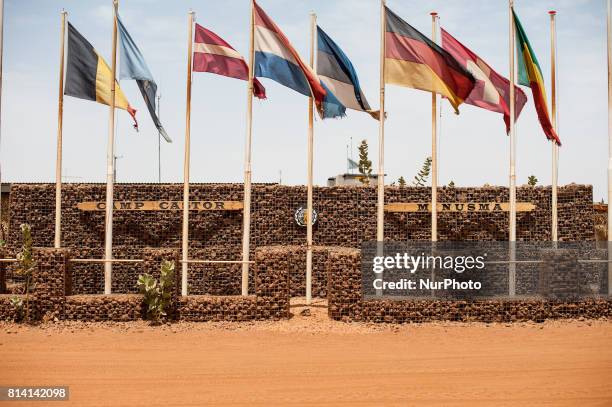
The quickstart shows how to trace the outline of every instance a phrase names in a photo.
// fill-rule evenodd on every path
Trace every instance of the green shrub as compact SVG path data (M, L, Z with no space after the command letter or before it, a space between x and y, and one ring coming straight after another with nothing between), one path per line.
M15 322L19 322L23 320L24 316L24 303L22 298L17 296L12 296L10 299L10 303L11 305L15 311Z
M171 303L172 297L172 293L174 282L174 272L175 266L173 262L163 260L161 265L161 269L159 283L154 277L147 273L141 274L138 278L137 285L140 291L144 296L144 301L147 307L147 318L157 323L161 322L167 315L167 310Z

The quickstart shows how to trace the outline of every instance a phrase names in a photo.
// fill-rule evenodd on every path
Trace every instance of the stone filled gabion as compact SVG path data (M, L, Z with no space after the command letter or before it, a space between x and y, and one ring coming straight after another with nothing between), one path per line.
M360 250L354 249L338 249L336 250L331 250L328 256L327 268L328 278L328 309L329 315L332 319L349 320L361 320L362 312L362 292L361 259Z
M4 262L0 262L0 295L8 293L7 292L7 286L6 282L7 276L7 272L6 274L8 263ZM0 257L2 258L6 258L7 253L8 252L0 248Z
M313 231L314 244L318 246L339 246L357 248L365 241L373 241L376 237L376 187L339 186L314 188L314 205L319 215ZM280 245L303 245L306 239L306 228L297 225L294 220L295 211L306 203L306 188L301 186L255 184L252 191L251 258L257 247ZM143 258L143 250L148 247L177 248L181 247L181 211L114 211L114 258ZM75 258L102 258L104 245L104 212L82 212L76 206L82 201L105 201L105 184L64 184L62 192L62 246L73 248ZM28 222L32 227L34 245L52 248L54 239L54 184L12 184L10 195L10 222L8 248L11 255L17 251L20 243L19 224ZM242 211L190 211L190 258L204 258L218 260L241 260ZM439 240L507 240L508 213L454 213L439 213L438 222ZM565 241L593 240L592 186L571 184L559 188L559 239ZM517 201L535 203L535 211L517 213L517 240L550 240L550 187L518 187ZM241 291L240 281L235 277L241 274L241 265L192 265L190 269L190 293L202 295L238 295ZM429 240L431 219L429 213L385 213L385 235L388 240ZM116 184L115 200L163 200L182 201L182 184ZM476 188L439 188L438 195L439 202L508 202L508 188L489 186ZM103 264L86 263L74 265L73 294L103 294ZM190 200L242 201L243 188L241 184L191 184ZM113 293L137 293L135 286L139 265L124 263L114 265ZM428 188L387 186L385 190L385 202L428 202L431 196ZM292 278L293 295L303 295L303 280L296 271ZM313 296L324 296L326 283L320 278L321 285L313 288ZM317 268L320 263L314 253L313 282L317 274L326 274ZM249 292L254 294L254 278L250 278Z
M37 249L34 254L38 267L33 276L36 286L32 294L33 318L52 316L62 319L127 321L143 318L144 308L136 284L139 273L148 272L158 278L161 259L174 259L177 263L172 311L175 318L196 321L238 321L287 318L290 314L289 297L305 295L306 229L294 223L294 212L306 202L306 187L254 184L252 198L251 259L256 261L249 271L249 296L241 297L241 264L189 265L189 297L180 297L180 276L181 212L116 211L114 217L114 258L144 258L144 263L118 263L113 266L112 296L101 295L104 285L104 265L99 263L69 263L68 258L102 258L104 243L104 212L82 212L76 208L81 201L105 201L105 186L101 184L64 184L62 198L62 245L70 249ZM572 259L563 253L543 253L544 263L517 277L517 295L540 289L538 298L464 300L460 298L404 300L363 300L361 291L360 244L376 238L376 187L319 187L314 189L314 204L319 216L314 231L313 264L313 296L329 297L329 316L336 320L383 322L418 322L439 320L503 322L578 317L611 317L611 301L594 298L577 300L568 295L589 282L572 273ZM31 224L35 246L51 247L54 239L54 184L12 184L10 196L10 232L5 257L14 257L21 242L19 224ZM242 211L206 212L191 211L190 216L190 259L241 260ZM508 227L508 213L454 213L439 213L438 224L439 240L506 240ZM565 241L593 240L592 191L591 186L570 185L559 188L559 238ZM517 192L518 201L535 203L535 211L517 213L517 240L550 240L550 187L520 187ZM429 213L385 213L386 239L400 241L429 239L431 220ZM117 184L115 190L115 200L182 200L182 184ZM483 187L479 188L439 188L439 202L507 202L508 188ZM242 201L242 184L192 184L191 200ZM14 265L0 265L0 319L12 319L14 315L7 292L13 292L20 283L13 273ZM385 202L428 202L431 196L428 188L386 187ZM502 272L493 291L504 291L508 283Z
M263 262L253 270L255 295L246 296L234 295L211 296L196 295L180 296L181 274L179 259L179 250L173 249L147 248L143 250L144 262L139 264L138 273L150 273L154 278L159 279L162 260L175 261L175 277L173 281L171 304L168 309L168 318L176 320L201 321L244 321L262 319L279 319L289 317L289 276L287 267L279 267L272 259L279 258L280 254L278 248L259 248L255 257L271 259ZM71 276L74 271L71 266L70 257L71 249L34 249L34 257L36 267L32 275L34 285L31 294L31 320L58 319L90 321L130 321L145 318L146 308L141 294L122 294L102 295L98 294L72 295ZM11 294L0 294L0 320L16 320L17 312L10 303ZM281 255L288 259L288 250Z
M233 296L241 294L242 264L226 264L212 263L206 264L192 264L189 264L189 293L193 295L220 295ZM193 259L220 260L240 260L242 255L240 248L227 248L217 246L209 248L201 248L191 249L188 256ZM254 294L254 289L253 268L251 267L249 271L249 293Z
M179 319L186 321L246 321L258 319L258 305L256 297L252 296L213 296L192 295L179 298L178 309Z
M144 318L145 309L141 295L133 294L114 294L112 295L79 295L66 297L64 319L70 320L93 321L132 321Z
M604 298L566 298L565 300L544 298L504 298L490 300L416 299L403 300L373 299L364 299L362 295L361 264L361 254L359 250L351 249L330 249L327 266L328 278L328 313L331 319L346 321L399 323L439 321L480 322L507 322L530 321L540 322L547 319L574 318L582 317L591 319L612 317L612 300ZM555 293L568 293L567 278L562 279L553 279L550 285ZM547 253L551 258L570 260L564 252L557 254ZM571 272L565 276L574 276ZM566 264L558 267L566 267Z
M543 250L541 253L542 262L539 270L539 280L540 294L549 299L571 299L586 292L586 286L587 282L584 273L580 273L580 269L576 255L570 250Z
M255 253L255 283L258 318L263 319L276 319L289 317L290 313L290 285L289 274L292 248L279 247L268 247L257 249Z
M32 280L33 292L32 290L33 303L36 305L35 310L40 316L59 318L64 312L64 306L66 295L70 295L72 290L71 281L71 273L69 259L71 255L70 250L66 249L57 249L49 248L41 249L35 248L33 251L33 257L36 267L32 275Z
M25 300L24 296L20 295L10 294L0 294L0 321L14 321L18 319L18 313L11 303L10 299L15 296L20 297L24 302Z

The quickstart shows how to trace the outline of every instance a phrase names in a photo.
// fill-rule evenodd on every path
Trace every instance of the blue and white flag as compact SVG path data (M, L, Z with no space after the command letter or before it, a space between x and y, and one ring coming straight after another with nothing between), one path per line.
M161 136L170 144L172 141L165 131L156 113L156 102L157 86L141 52L125 28L119 17L117 17L119 37L120 41L120 79L134 79L137 83L152 119Z
M379 119L379 111L372 111L360 87L357 74L351 62L346 55L340 48L321 28L317 26L318 41L317 68L317 74L326 87L332 92L342 105L348 108L369 113L375 119Z

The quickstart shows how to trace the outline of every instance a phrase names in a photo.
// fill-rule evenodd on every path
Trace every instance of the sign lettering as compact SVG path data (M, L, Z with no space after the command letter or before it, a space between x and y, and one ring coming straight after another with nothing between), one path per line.
M437 208L438 212L509 212L509 202L489 202L479 203L473 202L465 203L457 202L455 203L438 203ZM385 205L385 212L431 212L431 203L390 203ZM536 209L534 204L529 202L516 202L516 208L517 212L530 212Z
M113 208L117 211L178 211L183 209L183 201L141 201L135 200L133 201L115 201ZM237 211L243 209L243 202L239 201L193 201L189 202L189 211ZM77 208L82 211L105 211L106 207L105 202L93 202L82 202L77 204Z

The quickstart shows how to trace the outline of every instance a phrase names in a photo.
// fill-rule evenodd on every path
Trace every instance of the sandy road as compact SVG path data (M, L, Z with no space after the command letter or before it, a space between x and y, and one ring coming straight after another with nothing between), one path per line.
M144 406L330 405L511 406L612 406L612 322L594 321L548 322L544 324L491 325L479 324L428 324L407 326L346 324L328 321L319 308L309 316L296 315L292 320L274 323L236 324L178 324L152 328L145 323L125 324L57 324L39 327L26 327L9 324L0 325L0 385L69 385L71 393L70 403L2 403L8 405Z

